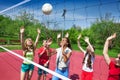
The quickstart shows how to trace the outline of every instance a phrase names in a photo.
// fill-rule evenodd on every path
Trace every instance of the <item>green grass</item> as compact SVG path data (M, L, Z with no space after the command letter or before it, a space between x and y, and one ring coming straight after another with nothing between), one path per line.
M3 46L11 50L20 50L21 49L21 45L5 45ZM109 52L108 52L111 58L112 57L116 57L118 52L117 51L116 49L111 49L113 50L109 50ZM100 47L100 46L95 49L95 54L98 55L102 55L103 50L103 46ZM72 44L72 49L75 50L80 51L77 45L78 44ZM54 48L58 48L59 46L55 43L54 43L49 47ZM38 48L42 46L40 42L37 47ZM3 52L5 50L1 49L0 48L0 52ZM84 49L86 48L84 47L83 47Z

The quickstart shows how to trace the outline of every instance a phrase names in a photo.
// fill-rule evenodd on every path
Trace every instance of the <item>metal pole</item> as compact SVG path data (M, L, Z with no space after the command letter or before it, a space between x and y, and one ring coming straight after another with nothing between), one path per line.
M64 29L65 27L65 19L66 9L63 9L63 13L62 16L64 19ZM63 36L64 32L63 34L63 28L62 31L62 38Z

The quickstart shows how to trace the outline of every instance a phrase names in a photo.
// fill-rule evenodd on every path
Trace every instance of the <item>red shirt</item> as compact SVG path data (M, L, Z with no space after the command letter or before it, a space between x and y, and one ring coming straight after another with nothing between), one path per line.
M108 80L120 80L120 67L117 67L113 61L111 61L109 65L109 73Z
M38 55L42 54L40 58L39 59L39 63L40 65L44 65L49 59L49 56L47 56L47 52L44 47L41 47L38 51ZM52 52L51 48L50 50L49 48L49 52Z

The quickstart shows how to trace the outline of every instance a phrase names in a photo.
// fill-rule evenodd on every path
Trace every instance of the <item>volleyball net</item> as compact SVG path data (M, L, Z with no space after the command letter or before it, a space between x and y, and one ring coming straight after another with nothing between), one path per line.
M97 20L102 19L103 19L105 15L109 14L110 18L114 19L114 22L119 23L120 21L120 0L91 0L93 1L86 0L82 1L76 0L70 0L72 1L67 0L63 0L59 1L55 0L25 0L25 1L11 7L2 11L1 12L2 15L5 15L11 17L13 19L18 18L23 19L21 18L22 16L20 15L27 13L27 14L31 14L34 18L34 22L38 22L37 21L45 24L51 29L69 29L67 28L74 25L78 26L81 26L83 28L90 27L91 24ZM53 7L53 9L52 14L51 14L48 16L44 15L41 10L42 5L46 3L51 3ZM64 11L64 9L66 10L66 14L65 18L61 17ZM13 3L13 1L11 1L9 2Z
M63 80L72 80L68 78L57 73L51 70L40 65L34 62L29 60L18 54L2 46L0 46L0 48L1 48L6 51L10 53L9 54L15 55L16 56L23 60L25 60L30 63L39 68L57 77L58 77Z

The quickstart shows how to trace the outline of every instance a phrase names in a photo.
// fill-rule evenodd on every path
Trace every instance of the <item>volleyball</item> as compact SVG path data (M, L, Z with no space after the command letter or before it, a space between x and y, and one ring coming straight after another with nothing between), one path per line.
M51 4L49 3L45 3L42 7L42 11L45 15L49 15L52 11L52 7L53 8Z

